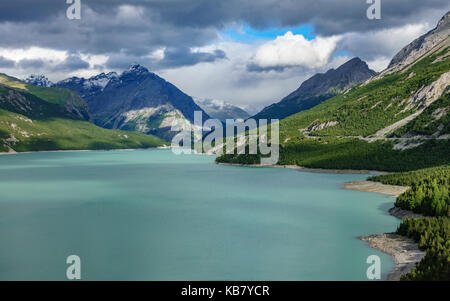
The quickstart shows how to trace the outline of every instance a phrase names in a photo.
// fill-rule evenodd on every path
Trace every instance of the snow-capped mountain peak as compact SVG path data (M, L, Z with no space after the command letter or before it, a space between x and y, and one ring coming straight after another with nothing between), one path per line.
M140 74L149 73L149 70L143 66L137 63L132 63L128 69L129 70L124 71L123 74L131 73Z
M24 80L26 83L38 86L45 87L53 87L54 85L54 83L49 80L46 76L42 75L31 75Z
M105 73L101 73L84 81L83 85L86 89L90 89L95 87L99 87L102 91L112 79L118 78L118 74L115 72L110 72L106 74Z

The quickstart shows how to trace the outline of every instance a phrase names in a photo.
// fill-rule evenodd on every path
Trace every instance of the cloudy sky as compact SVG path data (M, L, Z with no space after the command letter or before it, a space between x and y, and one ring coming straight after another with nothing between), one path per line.
M44 74L54 82L72 76L88 77L102 72L115 71L120 72L135 62L140 63L194 97L220 99L246 108L252 113L271 103L276 102L299 86L302 81L315 73L336 67L352 57L357 56L366 61L373 70L380 71L386 67L393 55L412 40L431 29L450 8L449 0L381 0L381 20L370 20L365 16L368 5L365 0L123 0L81 0L81 20L68 20L66 0L1 0L0 5L0 72L25 79L29 74Z

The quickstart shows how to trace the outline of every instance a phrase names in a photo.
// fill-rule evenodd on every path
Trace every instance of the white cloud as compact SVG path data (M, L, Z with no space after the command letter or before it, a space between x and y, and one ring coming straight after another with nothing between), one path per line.
M283 36L279 36L274 40L268 42L259 47L252 59L252 63L258 67L263 69L291 67L295 66L299 66L307 68L319 68L326 65L335 49L340 37L334 36L324 38L322 37L318 37L312 40L308 40L302 35L298 34L294 35L292 32L288 31Z
M362 33L353 32L342 35L342 38L338 44L338 49L346 51L367 61L369 67L376 71L381 71L386 68L394 55L404 47L423 34L430 30L433 26L428 23L421 23L419 24L409 24L399 27Z
M163 60L165 56L165 47L162 47L152 52L146 56L144 57L154 60Z
M189 95L201 98L208 98L219 99L246 109L249 113L254 114L266 106L279 100L294 90L298 88L302 81L313 75L317 70L313 70L296 67L287 69L282 72L271 70L264 72L248 72L247 65L260 44L249 44L233 42L220 42L220 43L206 47L201 48L202 51L214 51L214 49L223 49L227 54L228 59L219 61L212 64L205 63L174 69L159 71L158 74L181 89L183 91ZM324 72L327 66L319 70Z
M63 61L68 57L67 51L61 51L48 48L36 47L30 47L25 49L17 48L0 48L0 55L13 61L18 62L24 59L41 59L59 61Z
M0 48L0 57L13 61L17 64L10 68L5 68L0 71L19 78L25 78L32 74L41 74L46 75L50 80L57 81L72 76L91 77L103 71L102 66L106 63L108 56L104 55L82 54L79 55L81 59L88 63L90 67L86 69L75 70L72 72L65 70L59 70L57 67L64 63L65 61L70 55L67 51L56 50L48 48L36 47L30 47L25 49L15 48ZM25 60L26 61L39 61L43 64L24 66L19 63Z
M371 69L377 72L380 72L387 68L391 60L391 58L385 57L380 57L373 60L367 61L366 61L370 69Z

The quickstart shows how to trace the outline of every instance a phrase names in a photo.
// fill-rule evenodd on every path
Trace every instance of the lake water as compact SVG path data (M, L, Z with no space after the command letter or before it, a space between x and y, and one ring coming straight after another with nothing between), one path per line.
M169 150L139 150L135 151L50 152L0 156L0 280L66 280L66 258L73 253L81 258L81 277L85 280L366 280L367 257L372 254L380 256L383 278L393 266L392 258L371 248L356 236L395 231L399 221L385 213L395 199L380 194L343 190L341 182L366 179L366 175L343 175L300 172L288 169L221 166L213 164L214 157L195 155L175 155Z

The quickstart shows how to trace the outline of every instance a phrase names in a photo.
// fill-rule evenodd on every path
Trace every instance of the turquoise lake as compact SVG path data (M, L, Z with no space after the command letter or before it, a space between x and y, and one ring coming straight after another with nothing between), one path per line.
M0 156L0 280L66 280L67 256L74 254L81 258L81 279L86 280L366 280L367 256L376 255L381 257L382 277L386 276L394 265L391 257L371 248L357 236L395 231L399 221L385 212L393 205L394 198L374 193L342 190L342 182L366 179L368 175L327 174L300 172L287 169L224 166L213 164L214 157L199 155L175 155L169 150L137 150L129 151L52 152Z

